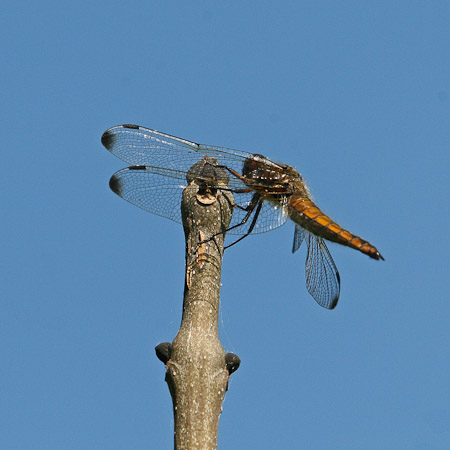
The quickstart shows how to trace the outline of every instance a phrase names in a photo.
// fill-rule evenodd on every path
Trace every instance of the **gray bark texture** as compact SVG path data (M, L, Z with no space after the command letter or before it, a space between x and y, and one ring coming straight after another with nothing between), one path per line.
M174 417L174 441L176 450L197 449L217 449L217 443L219 419L230 373L227 367L225 352L218 335L219 296L220 292L221 270L224 240L224 233L216 235L226 230L231 219L233 199L231 193L221 190L199 194L199 187L193 180L184 191L181 207L186 240L186 269L182 321L180 328L170 348L169 359L166 364L167 369L166 377L173 403ZM204 241L215 235L214 239Z

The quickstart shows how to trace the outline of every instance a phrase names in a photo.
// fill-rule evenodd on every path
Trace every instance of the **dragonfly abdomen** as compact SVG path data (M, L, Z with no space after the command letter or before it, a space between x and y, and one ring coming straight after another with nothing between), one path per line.
M317 207L313 201L306 197L293 195L289 202L289 214L292 220L307 230L314 234L330 241L356 249L376 260L384 259L377 249L370 243L344 229L332 220Z

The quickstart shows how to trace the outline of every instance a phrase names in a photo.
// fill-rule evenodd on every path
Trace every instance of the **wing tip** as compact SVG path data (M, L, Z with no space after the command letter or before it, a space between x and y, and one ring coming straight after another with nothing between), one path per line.
M110 150L114 141L114 136L112 132L110 130L112 129L108 129L102 134L101 138L101 142L104 147L109 150Z
M337 306L339 298L339 295L335 297L331 302L328 308L329 310L333 310Z
M107 130L102 134L101 138L101 142L104 147L109 150L111 149L116 139L115 133L112 131L119 128L134 129L140 129L141 127L137 125L131 124L122 124L124 125L120 125L112 127Z
M338 271L336 269L335 273L337 282L337 294L332 300L330 303L330 305L329 309L332 310L336 307L340 296L340 284L341 280L340 279L340 275Z
M116 194L120 196L121 194L122 189L122 185L121 181L117 176L115 173L110 179L109 182L109 186L112 191Z

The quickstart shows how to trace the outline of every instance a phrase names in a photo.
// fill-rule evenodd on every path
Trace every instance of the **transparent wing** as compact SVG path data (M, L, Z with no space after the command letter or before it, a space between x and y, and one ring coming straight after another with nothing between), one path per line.
M117 171L111 178L109 184L112 191L127 201L142 209L152 213L172 220L181 223L181 204L182 190L187 184L184 172L166 169L146 170L146 166L134 166Z
M255 216L257 209L255 208L245 222L240 226L229 231L230 234L241 235L248 234L248 231L254 221L257 220L252 230L251 234L263 233L277 228L283 225L289 217L287 211L283 206L266 201L264 201L261 209L256 219ZM233 216L229 227L242 223L244 219L247 215L248 211L235 206L233 212ZM247 207L251 202L251 198L253 194L246 194L244 199L241 193L238 195L234 194L236 204L242 207L243 206Z
M295 224L294 240L293 243L292 253L295 253L300 247L305 237L305 233L301 227L299 225Z
M336 307L340 293L340 277L337 268L327 247L323 239L308 232L300 227L296 227L296 234L299 244L305 239L308 247L305 266L306 284L307 290L320 306L328 309L332 309Z
M118 195L127 201L144 210L182 224L181 213L181 204L182 190L187 186L186 175L184 171L147 166L132 166L116 172L110 179L110 188ZM252 192L235 192L236 188L241 188L245 186L235 178L233 184L231 178L229 183L234 185L229 189L233 194L235 203L230 227L241 224L229 232L230 234L241 235L247 234L255 215L254 210L243 224L244 219L248 214L248 210L253 194ZM286 209L280 205L264 202L252 233L262 233L276 228L284 224L288 217ZM219 184L216 189L223 189Z
M147 165L157 167L171 168L183 171L187 171L192 165L204 156L215 157L219 163L241 173L244 160L252 154L246 152L199 144L154 130L135 125L120 125L111 128L103 133L101 140L106 149L119 158L132 165Z

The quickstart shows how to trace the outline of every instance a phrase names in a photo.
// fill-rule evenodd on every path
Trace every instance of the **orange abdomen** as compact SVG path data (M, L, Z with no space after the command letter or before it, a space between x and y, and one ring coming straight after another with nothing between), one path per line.
M292 220L297 223L305 229L316 235L328 240L334 242L356 249L376 260L384 259L377 249L373 245L357 236L344 229L334 222L317 207L313 201L306 197L293 195L289 202L289 214Z

